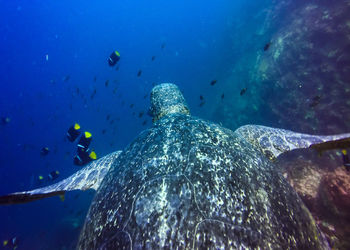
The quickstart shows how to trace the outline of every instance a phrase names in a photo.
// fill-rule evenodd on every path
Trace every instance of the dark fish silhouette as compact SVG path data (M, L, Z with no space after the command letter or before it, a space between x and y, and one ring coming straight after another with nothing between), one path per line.
M139 112L139 118L143 118L142 117L144 113L144 111L140 111L142 112Z
M166 45L167 44L163 43L162 42L161 49L164 49Z
M200 100L202 100L203 102L204 98L201 94L200 96Z
M317 106L320 102L321 96L317 95L313 97L312 100L313 101L309 104L310 105L308 106L313 108Z
M206 103L204 101L200 103L199 106L201 107Z
M148 95L149 94L145 94L143 98L146 99Z
M106 120L109 120L110 119L110 115L109 113L106 117Z
M154 56L152 56L151 60L154 61L156 57Z
M97 81L97 77L95 75L94 80L95 83Z
M106 129L103 129L102 132L102 134L105 134L106 133Z
M1 120L1 124L5 125L9 123L11 119L8 117L2 117Z
M241 88L240 95L240 96L244 95L246 93L247 89L248 88L243 88L242 90Z
M109 80L106 80L105 85L107 88L109 84Z
M95 88L94 90L90 97L91 100L94 98L97 92Z
M142 70L139 70L137 74L137 77L140 77L142 73Z
M142 124L144 127L147 123L147 120L144 120Z
M134 104L130 104L130 108L133 108L134 106Z
M70 77L70 75L68 75L64 77L63 80L65 82L69 81Z
M222 101L224 98L224 92L221 96Z
M212 86L216 84L217 82L217 80L212 80L210 84Z
M48 147L43 147L40 152L41 155L44 156L48 155L48 154L50 151Z
M266 44L265 45L263 49L265 51L267 51L269 48L271 44L271 42L269 42Z

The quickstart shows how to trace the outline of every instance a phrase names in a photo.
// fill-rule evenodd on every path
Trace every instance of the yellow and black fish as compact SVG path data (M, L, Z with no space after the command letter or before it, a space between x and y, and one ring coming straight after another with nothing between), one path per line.
M48 176L49 180L53 180L52 181L58 178L60 174L60 172L56 170L57 171L54 171L50 172Z
M71 126L68 130L67 135L68 140L71 142L75 141L80 134L80 125L77 123L75 123L75 124Z
M85 151L78 151L75 157L74 156L74 161L73 161L75 165L82 166L92 161L97 159L97 156L95 152L93 151L90 152L89 150Z
M81 136L77 146L78 148L78 152L81 151L86 152L91 142L92 138L92 134L89 132L83 132L85 133Z
M40 152L41 155L44 156L48 155L48 154L50 151L48 147L43 147Z
M347 169L345 170L350 171L350 161L348 153L346 149L343 149L342 152L343 162L343 166Z
M120 53L117 51L113 51L115 52L112 52L108 59L108 62L110 66L114 66L120 59Z

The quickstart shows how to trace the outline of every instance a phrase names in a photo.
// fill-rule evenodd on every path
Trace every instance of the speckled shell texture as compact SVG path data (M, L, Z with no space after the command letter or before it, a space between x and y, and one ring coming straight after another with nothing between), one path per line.
M156 123L154 127L141 133L121 154L104 179L90 207L78 244L79 249L193 249L255 248L268 249L322 249L326 247L313 220L301 200L267 158L238 134L212 123L186 115L174 114L163 118Z

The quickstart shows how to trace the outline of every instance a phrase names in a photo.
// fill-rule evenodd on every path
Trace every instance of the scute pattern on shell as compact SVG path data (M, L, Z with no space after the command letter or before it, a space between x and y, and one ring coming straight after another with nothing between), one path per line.
M210 248L272 248L279 249L287 246L292 249L324 249L319 232L307 210L297 195L265 156L238 134L212 123L186 115L173 114L165 117L158 121L153 128L143 132L128 146L118 158L103 181L91 205L78 245L78 249L98 249L121 248L130 249L189 248L193 249Z

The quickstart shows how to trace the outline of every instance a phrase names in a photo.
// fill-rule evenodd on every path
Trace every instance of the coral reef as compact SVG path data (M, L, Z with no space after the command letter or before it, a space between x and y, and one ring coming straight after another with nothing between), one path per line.
M316 156L308 154L302 154L298 157L290 156L283 157L279 161L278 166L281 167L283 175L296 191L302 199L314 217L320 229L325 235L333 249L350 249L350 173L346 171L344 167L340 166L333 170L328 168L319 162L327 157L323 157L319 160L315 159Z

